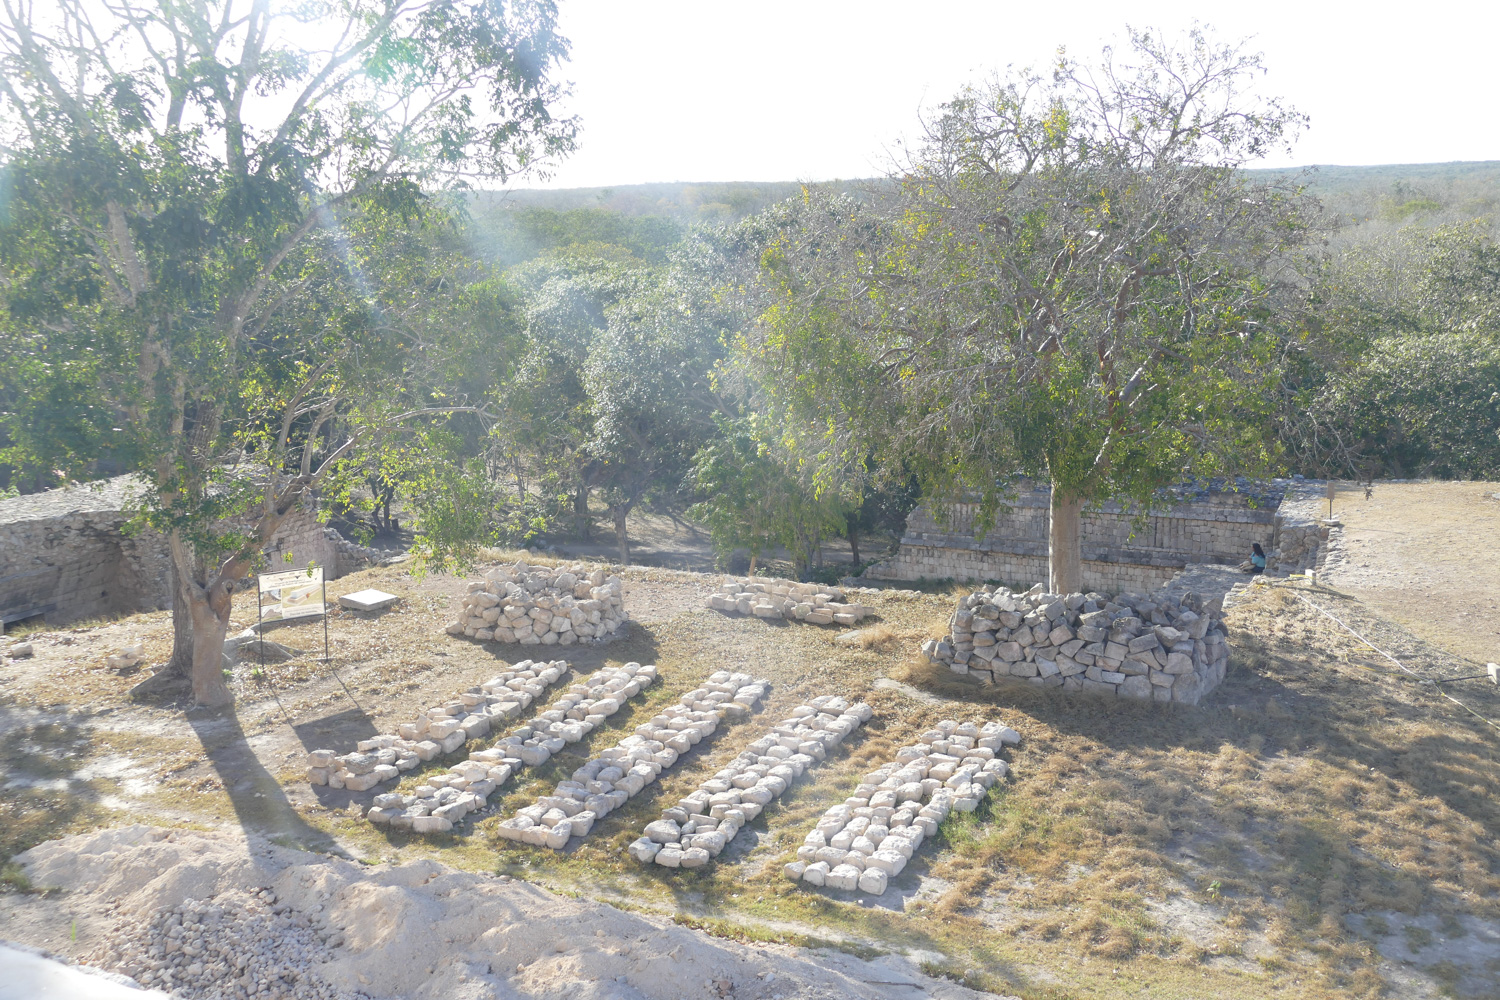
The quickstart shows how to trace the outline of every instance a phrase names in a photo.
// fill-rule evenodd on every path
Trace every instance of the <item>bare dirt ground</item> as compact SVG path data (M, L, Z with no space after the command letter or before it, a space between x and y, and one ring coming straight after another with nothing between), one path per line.
M1361 486L1341 488L1334 502L1334 515L1344 523L1343 550L1325 570L1328 584L1360 599L1418 635L1480 665L1500 659L1500 561L1495 544L1500 535L1500 484L1479 482L1379 483L1368 500Z
M499 665L534 651L453 639L440 632L462 579L411 576L399 565L338 580L331 595L376 586L403 595L401 608L381 615L335 614L328 625L336 666L358 706L320 663L321 627L290 625L275 637L309 654L266 670L280 703L243 663L236 671L238 712L220 716L125 701L132 678L111 674L102 657L138 635L160 660L171 630L165 614L34 636L38 656L0 666L0 859L57 836L137 822L241 837L246 833L363 862L367 871L400 872L431 861L458 872L494 874L782 954L878 979L863 962L880 953L967 987L1028 997L1491 997L1500 993L1500 852L1500 733L1390 665L1322 612L1334 614L1425 678L1460 676L1467 654L1394 619L1375 604L1339 590L1281 582L1258 587L1230 613L1232 668L1224 686L1196 710L1080 701L1028 689L984 688L916 661L920 641L943 630L951 596L869 597L882 638L869 645L834 641L842 630L721 615L701 606L711 578L644 567L627 570L626 606L638 620L623 643L564 654L580 668L632 659L660 664L662 678L589 738L495 795L492 811L453 835L425 839L372 827L354 811L372 796L309 786L299 772L306 749L344 748L484 679ZM998 719L1021 731L1011 781L973 815L950 820L879 900L811 888L779 875L808 827L867 772L940 718ZM774 682L766 710L722 731L566 851L556 854L499 840L492 826L713 669L748 669ZM825 692L867 699L875 719L748 827L716 862L696 872L639 867L623 851L643 826L802 700ZM113 931L86 915L97 902L84 887L39 895L39 885L0 896L0 934L72 955L98 954ZM1500 692L1472 686L1462 696L1483 717L1500 718ZM1475 560L1500 540L1492 520L1470 529ZM1371 511L1365 524L1404 530L1409 519ZM513 995L551 995L540 974ZM25 871L10 864L3 880L26 888ZM1430 580L1409 584L1412 602L1426 599ZM236 612L253 621L253 594Z

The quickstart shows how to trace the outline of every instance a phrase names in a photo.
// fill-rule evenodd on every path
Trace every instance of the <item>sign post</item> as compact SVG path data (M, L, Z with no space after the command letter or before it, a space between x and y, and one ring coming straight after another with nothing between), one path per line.
M324 654L318 662L327 663L347 696L358 710L363 711L332 665L329 643L327 612L326 581L322 566L310 566L303 570L261 575L258 579L258 612L257 633L260 634L264 618L269 617L284 620L321 615L323 620ZM264 672L264 636L260 635L262 676L269 681ZM268 596L275 602L267 604Z

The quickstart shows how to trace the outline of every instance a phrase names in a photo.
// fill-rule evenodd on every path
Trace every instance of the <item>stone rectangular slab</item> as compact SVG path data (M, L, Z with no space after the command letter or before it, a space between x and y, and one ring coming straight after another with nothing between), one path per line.
M384 609L392 606L400 600L399 596L391 594L375 589L367 589L355 593L342 596L338 598L339 605L344 608L362 611L375 611Z

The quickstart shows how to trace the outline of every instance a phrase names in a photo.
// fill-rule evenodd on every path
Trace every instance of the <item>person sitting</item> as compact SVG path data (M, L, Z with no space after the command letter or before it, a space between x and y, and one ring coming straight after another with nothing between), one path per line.
M1267 562L1266 556L1259 542L1251 544L1253 550L1250 559L1250 574L1256 575L1264 573Z

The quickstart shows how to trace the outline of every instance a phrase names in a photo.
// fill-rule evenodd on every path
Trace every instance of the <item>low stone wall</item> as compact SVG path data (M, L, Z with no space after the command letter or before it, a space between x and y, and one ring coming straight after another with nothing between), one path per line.
M1206 603L1196 595L1145 595L1126 593L1110 599L1098 594L1051 595L1038 588L1020 595L1001 588L963 597L950 621L951 631L942 641L930 640L922 649L927 656L988 683L1016 681L1065 690L1141 700L1195 704L1223 680L1227 659L1225 633L1215 601Z
M1289 488L1277 512L1276 533L1268 553L1268 571L1281 574L1299 573L1318 566L1325 553L1329 532L1327 517L1327 483L1323 481L1299 481Z
M720 854L742 827L787 790L794 780L872 716L872 709L863 703L852 706L838 696L823 696L793 710L792 717L755 742L730 763L644 828L643 834L627 850L635 860L675 868L698 868Z
M784 579L730 576L723 579L715 593L708 598L708 606L713 609L768 618L787 619L819 624L854 625L869 613L869 609L859 604L846 603L843 589L813 583L801 583Z
M1145 512L1110 501L1086 509L1081 524L1084 587L1104 592L1150 592L1163 586L1184 566L1193 563L1237 563L1248 558L1253 542L1271 551L1277 543L1277 513L1285 494L1294 489L1321 488L1316 484L1293 480L1276 480L1262 484L1238 483L1235 488L1188 486L1163 492L1161 501ZM944 505L941 519L929 504L919 505L910 516L897 555L864 571L867 578L889 580L947 579L1025 584L1048 578L1048 532L1051 496L1049 487L1024 483L986 532L978 531L978 503Z
M753 681L749 674L732 674L721 671L711 676L705 685L688 692L615 746L603 751L573 772L570 779L559 783L552 795L543 796L495 828L500 837L560 851L571 837L587 837L595 822L620 807L654 781L694 745L710 737L724 719L746 717L769 690L769 681Z
M989 790L1008 775L1008 763L997 755L1005 745L1019 743L1017 732L996 722L979 723L944 720L922 736L922 742L899 749L892 760L868 775L845 801L829 808L797 850L797 860L783 867L784 874L793 881L876 895L885 893L889 879L900 874L913 854L952 811L973 812Z
M171 606L170 567L165 538L151 529L127 530L143 484L135 477L123 476L95 483L0 500L0 624L40 616L50 624L163 609ZM331 579L357 566L341 567L355 559L340 559L342 538L318 522L315 502L308 498L286 518L265 550L267 565L277 571L305 568L310 562L326 567Z
M445 833L470 813L484 808L490 795L525 766L540 766L567 745L581 740L656 679L656 666L631 662L618 667L602 667L567 690L527 724L517 727L489 748L471 753L466 760L452 765L446 773L432 774L410 794L390 793L377 796L365 817L372 822L423 833Z
M397 735L382 735L358 742L355 751L341 756L331 749L316 749L307 755L307 776L309 783L364 792L442 754L454 752L471 739L487 736L494 722L512 720L569 670L568 662L535 663L525 659L447 704L430 707L413 721L399 725Z
M496 568L487 573L484 580L470 584L458 618L445 629L451 635L461 635L482 640L537 645L601 644L623 637L628 616L623 607L623 584L619 577L580 566L559 568L533 567L521 561L511 566Z

